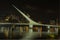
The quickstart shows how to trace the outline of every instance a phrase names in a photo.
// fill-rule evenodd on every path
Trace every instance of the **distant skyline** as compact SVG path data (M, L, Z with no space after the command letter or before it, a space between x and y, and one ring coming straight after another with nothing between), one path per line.
M8 15L13 13L17 14L18 12L13 8L11 4L13 4L25 13L31 15L31 18L36 21L40 21L47 22L50 20L56 20L56 19L59 15L58 11L59 13L59 11L58 7L59 9L58 4L60 3L56 0L21 0L17 1L19 0L14 1L16 0L11 1L13 0L7 1L8 0L3 0L1 1L0 2L0 16ZM19 14L18 13L18 15L19 15ZM59 20L60 20L60 19L59 18Z

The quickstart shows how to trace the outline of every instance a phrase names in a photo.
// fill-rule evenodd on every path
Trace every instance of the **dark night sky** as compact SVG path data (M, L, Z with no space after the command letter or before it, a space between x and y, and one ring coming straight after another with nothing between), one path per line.
M55 19L59 16L58 9L59 8L58 5L59 4L58 0L21 0L17 1L19 0L15 0L11 1L13 0L7 1L8 0L4 0L0 1L0 16L8 15L12 13L15 13L16 10L13 8L11 4L13 4L17 7L24 12L29 14L30 15L32 16L30 17L36 21L41 21L46 22L50 20L50 19L54 20Z

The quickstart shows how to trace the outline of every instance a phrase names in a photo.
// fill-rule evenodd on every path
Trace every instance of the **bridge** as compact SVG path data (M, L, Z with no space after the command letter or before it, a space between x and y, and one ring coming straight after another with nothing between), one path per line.
M55 29L55 33L58 33L58 29L60 26L58 25L53 25L41 24L34 21L26 15L14 5L12 3L12 5L16 10L17 11L24 17L27 18L25 19L29 21L29 23L0 23L0 25L28 25L29 27L29 32L28 32L25 34L24 35L23 39L20 40L22 40L27 39L28 40L27 38L31 38L29 40L30 40L34 39L32 38L36 36L37 35L39 34L34 32L33 31L33 26L35 25L44 26L48 28L47 32L45 32L49 34L50 32L50 27L56 28ZM8 29L8 31L7 29L5 33L8 37L8 32L11 30ZM2 28L1 31L4 32L4 29L3 31L4 28ZM13 28L12 26L11 28ZM44 31L43 33L45 33Z

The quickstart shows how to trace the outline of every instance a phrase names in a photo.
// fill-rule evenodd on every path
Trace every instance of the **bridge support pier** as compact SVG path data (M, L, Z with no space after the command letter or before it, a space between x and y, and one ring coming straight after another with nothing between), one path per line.
M48 26L48 34L50 31L50 26Z
M29 25L29 32L33 32L33 28L32 30L33 26L34 25Z

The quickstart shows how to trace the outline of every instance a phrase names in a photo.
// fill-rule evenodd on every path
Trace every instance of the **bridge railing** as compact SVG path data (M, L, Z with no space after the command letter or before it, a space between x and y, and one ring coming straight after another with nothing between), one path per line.
M28 25L29 29L31 29L33 32L33 27L35 24L23 23L0 23L0 25L8 25L6 26L14 28L12 27L14 26L8 26L11 25ZM51 25L41 24L39 25L40 24L36 25L36 27L40 26L43 27L41 26L47 27L48 31L49 32L50 32L50 28L53 27L57 33L59 27L60 27L59 25ZM1 32L3 30L2 26L1 26L0 30L1 28ZM31 27L31 25L32 25L32 26Z

